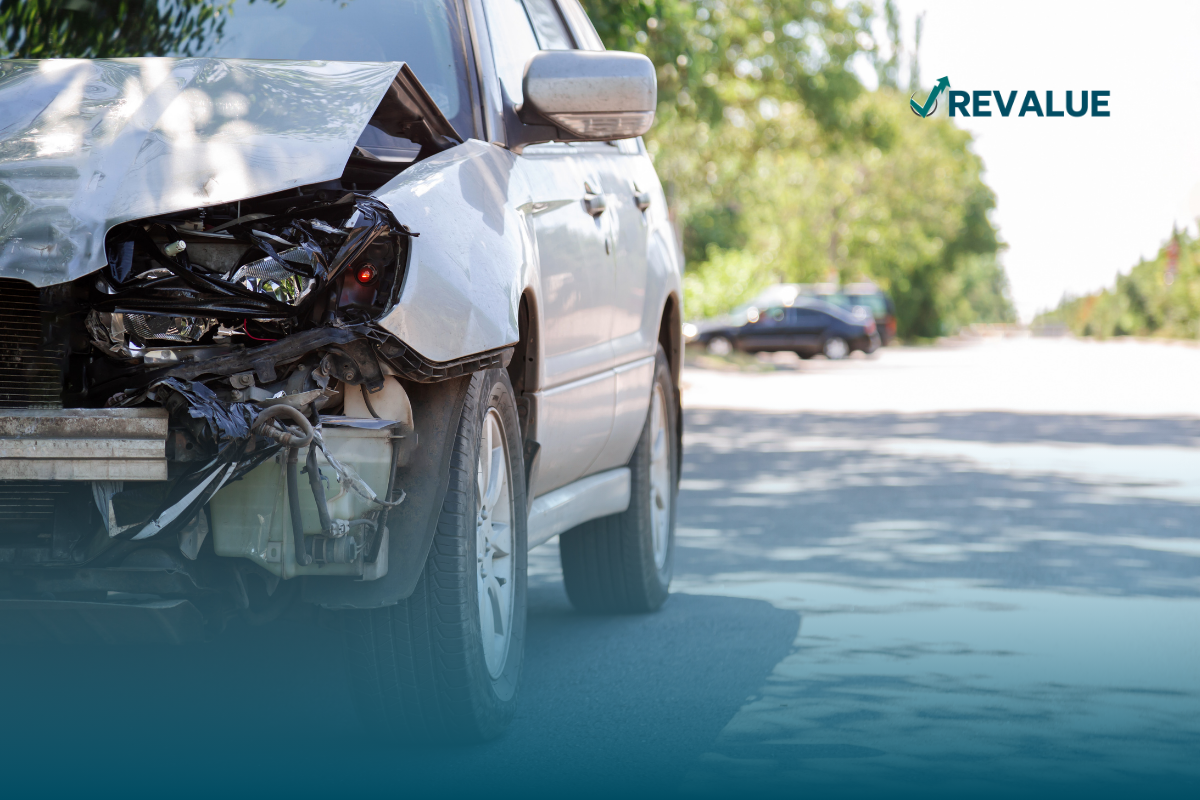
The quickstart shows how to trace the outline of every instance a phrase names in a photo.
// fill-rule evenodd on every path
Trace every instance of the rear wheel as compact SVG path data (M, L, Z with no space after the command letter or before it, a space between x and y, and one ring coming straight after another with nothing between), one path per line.
M508 375L504 370L489 370L473 375L456 433L448 486L430 553L413 595L397 605L381 609L341 612L351 679L359 712L370 727L394 740L458 742L486 740L500 735L513 716L523 657L526 616L526 498L516 406Z
M631 472L631 498L627 511L587 522L560 536L560 552L565 585L570 602L579 610L599 613L646 612L658 609L668 596L674 556L675 509L678 485L678 400L664 351L660 347L656 360L655 375L646 422L629 465Z
M849 353L849 348L847 342L841 337L834 336L827 339L824 344L822 350L823 354L830 360L839 360L845 358Z
M732 342L727 337L718 335L710 339L707 346L707 352L712 355L723 356L728 355L732 352L733 348Z

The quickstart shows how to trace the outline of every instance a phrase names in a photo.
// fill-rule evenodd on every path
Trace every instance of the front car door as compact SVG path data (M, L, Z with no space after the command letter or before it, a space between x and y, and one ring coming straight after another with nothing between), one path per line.
M606 197L601 149L609 145L549 143L525 147L516 165L529 189L529 201L524 208L536 241L542 318L543 382L537 394L539 462L529 494L534 498L586 475L608 440L612 425L616 379L611 335L615 285L612 269L611 215L600 210L595 198ZM521 103L521 80L526 62L538 49L566 49L575 45L552 0L483 0L493 55L505 103L513 105Z
M788 333L787 316L782 306L774 306L759 312L757 320L750 322L741 328L739 335L739 343L742 349L748 352L764 352L791 349Z
M823 335L831 320L827 315L818 310L801 306L797 306L788 310L794 320L792 324L795 349L799 352L817 353L821 347Z

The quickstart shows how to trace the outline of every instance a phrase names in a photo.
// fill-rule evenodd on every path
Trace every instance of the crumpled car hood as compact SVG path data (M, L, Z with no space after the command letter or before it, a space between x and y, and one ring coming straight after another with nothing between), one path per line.
M200 58L139 58L108 60L16 60L0 62L0 277L16 278L41 286L67 282L105 266L104 237L112 226L135 219L240 200L340 177L354 146L399 71L401 63L265 61Z

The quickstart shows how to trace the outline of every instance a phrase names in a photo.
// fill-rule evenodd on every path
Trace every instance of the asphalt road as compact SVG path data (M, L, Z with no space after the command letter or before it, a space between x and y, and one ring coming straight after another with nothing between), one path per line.
M875 358L833 362L780 359L772 372L685 371L686 438L674 594L660 613L632 618L576 615L565 600L553 542L531 554L529 643L520 715L500 742L463 749L386 750L362 739L346 693L334 634L302 618L263 629L235 628L215 644L175 649L4 648L0 668L5 694L0 752L10 787L42 796L585 796L839 796L1187 793L1196 791L1200 763L1200 350L1182 347L1021 340L925 349L889 349Z

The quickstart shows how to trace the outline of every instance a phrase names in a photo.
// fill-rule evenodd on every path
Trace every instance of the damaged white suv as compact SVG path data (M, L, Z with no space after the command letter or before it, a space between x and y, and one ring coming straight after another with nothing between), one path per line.
M203 639L237 616L262 624L303 603L322 608L344 630L349 677L365 720L393 737L463 740L497 736L513 714L525 637L527 550L558 535L569 599L582 611L652 611L665 600L671 575L680 451L680 258L659 182L639 137L652 123L656 94L654 67L640 55L606 52L577 0L291 0L269 3L237 0L218 28L178 43L178 57L0 62L0 636Z

